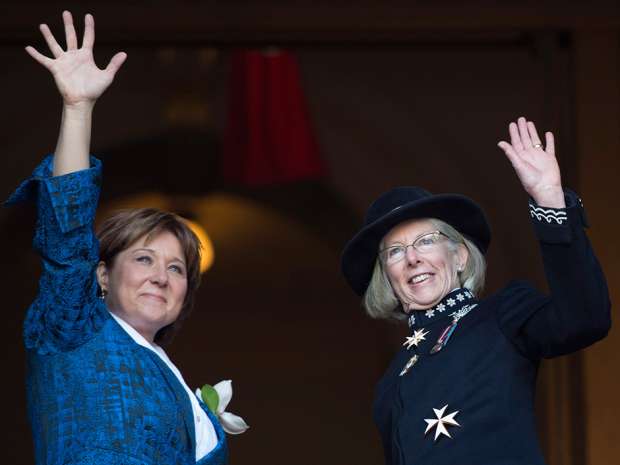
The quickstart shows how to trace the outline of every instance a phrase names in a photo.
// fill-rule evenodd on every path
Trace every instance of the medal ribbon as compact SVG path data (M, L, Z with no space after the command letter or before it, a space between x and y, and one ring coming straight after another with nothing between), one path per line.
M452 291L443 298L441 302L434 307L427 310L416 318L416 314L412 313L409 317L408 322L413 331L413 336L407 338L407 341L402 345L407 345L407 350L416 345L423 340L426 333L423 328L424 323L436 318L442 318L442 316L452 316L452 321L448 326L444 328L436 342L428 354L433 355L439 352L446 346L457 327L459 320L469 313L473 309L478 305L473 294L469 290L460 288ZM398 376L404 376L419 360L421 354L415 353L407 362ZM418 330L414 329L418 324L422 329ZM447 313L452 309L453 313Z
M458 324L459 320L472 310L477 304L465 307L454 314L452 323L443 330L440 336L433 347L430 352L431 355L435 354L444 348L447 344L451 336L454 332Z

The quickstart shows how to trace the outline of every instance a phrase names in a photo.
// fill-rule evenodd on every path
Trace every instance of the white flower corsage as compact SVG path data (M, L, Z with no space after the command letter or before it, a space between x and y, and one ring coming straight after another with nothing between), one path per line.
M232 397L232 384L231 380L224 380L213 386L206 384L201 388L196 389L195 393L198 398L205 403L212 413L214 413L219 420L225 432L232 434L240 434L246 431L249 427L242 418L225 410L229 403Z

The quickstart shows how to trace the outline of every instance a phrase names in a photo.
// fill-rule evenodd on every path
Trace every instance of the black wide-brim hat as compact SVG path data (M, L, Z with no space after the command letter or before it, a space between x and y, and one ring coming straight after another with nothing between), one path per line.
M395 226L404 221L419 218L436 218L449 224L474 243L483 254L487 251L490 241L490 228L482 208L468 197L458 194L433 194L421 188L404 186L395 188L383 194L369 206L362 228L345 246L341 259L342 272L350 285L357 294L361 296L365 293L371 279L378 253L379 245L384 236Z

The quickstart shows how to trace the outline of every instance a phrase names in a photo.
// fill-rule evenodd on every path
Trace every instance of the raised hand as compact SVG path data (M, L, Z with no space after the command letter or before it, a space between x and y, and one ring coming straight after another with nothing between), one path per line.
M85 27L82 45L79 49L71 12L66 11L62 13L66 39L66 51L60 46L46 24L41 24L40 29L54 58L50 58L40 53L32 46L26 47L26 51L38 62L52 73L59 91L66 106L78 106L82 104L93 105L97 99L108 87L112 82L116 73L127 57L126 53L120 52L114 55L105 69L99 69L93 59L93 48L95 36L94 19L89 13L85 17Z
M501 140L498 145L504 152L511 163L526 192L535 200L538 205L553 208L564 208L565 204L561 181L560 169L555 154L554 138L551 132L545 132L545 146L543 146L533 122L520 117L517 122L511 122L509 125L510 143Z

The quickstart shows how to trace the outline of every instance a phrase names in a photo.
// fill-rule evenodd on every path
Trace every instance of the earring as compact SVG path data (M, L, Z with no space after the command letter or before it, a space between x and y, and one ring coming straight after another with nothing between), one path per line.
M107 297L108 291L104 289L100 289L99 297L101 300L105 300L106 295Z

